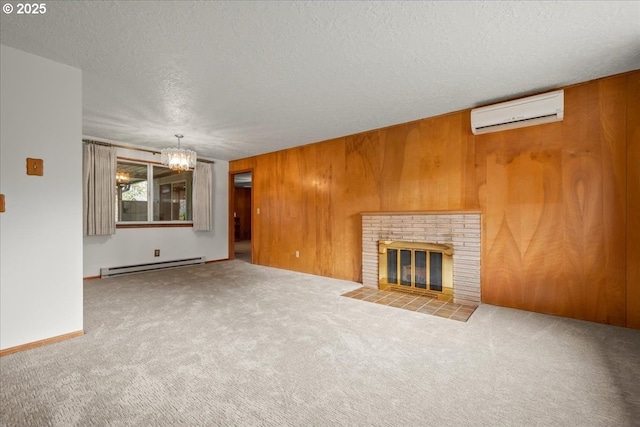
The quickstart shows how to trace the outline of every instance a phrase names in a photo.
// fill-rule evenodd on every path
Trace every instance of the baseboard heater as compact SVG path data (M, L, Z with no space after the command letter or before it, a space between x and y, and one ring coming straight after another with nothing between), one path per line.
M161 269L177 267L196 264L201 264L206 262L206 258L202 256L200 257L188 258L176 260L140 264L124 266L100 268L100 274L102 278L107 277L126 274L149 271Z

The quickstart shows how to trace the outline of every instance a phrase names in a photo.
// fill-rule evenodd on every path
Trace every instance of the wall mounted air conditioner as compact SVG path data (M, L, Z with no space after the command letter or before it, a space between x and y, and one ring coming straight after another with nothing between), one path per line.
M471 110L471 125L472 131L475 135L547 123L563 120L564 112L564 90L556 91L474 109Z

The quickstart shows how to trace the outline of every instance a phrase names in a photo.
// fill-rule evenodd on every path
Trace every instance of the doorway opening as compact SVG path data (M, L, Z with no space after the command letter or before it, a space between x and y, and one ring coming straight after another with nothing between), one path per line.
M245 171L231 174L232 193L230 211L231 222L230 237L230 255L233 254L230 258L252 263L252 191L253 171Z

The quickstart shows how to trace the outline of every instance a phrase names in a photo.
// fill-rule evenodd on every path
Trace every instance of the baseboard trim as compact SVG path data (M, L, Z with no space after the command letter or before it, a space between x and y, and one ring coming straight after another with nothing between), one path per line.
M16 353L51 344L84 335L84 330L77 331L41 340L12 347L6 349L0 350L0 357Z
M216 263L228 261L231 259L227 258L224 258L226 259L222 259L205 261L204 264L207 264ZM99 275L95 276L91 276L83 277L83 280L94 280L103 278Z

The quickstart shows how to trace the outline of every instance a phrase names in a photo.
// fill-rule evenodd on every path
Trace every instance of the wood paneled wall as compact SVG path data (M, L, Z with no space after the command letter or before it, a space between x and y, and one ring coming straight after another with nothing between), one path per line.
M626 324L625 266L626 220L626 75L566 89L565 94L565 117L563 122L476 137L476 146L482 146L485 176L479 187L483 195L481 206L484 216L482 264L483 301L494 304L619 325Z
M486 303L637 328L640 322L639 303L640 219L627 222L627 218L637 217L640 194L638 159L640 71L565 88L565 118L562 122L478 136L471 134L468 110L231 162L230 172L253 169L254 200L261 213L254 216L254 261L258 264L357 281L361 281L361 234L360 211L383 211L481 209L483 213L482 272L482 300ZM627 202L628 196L635 196L635 202ZM635 268L626 261L636 259Z

